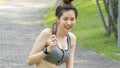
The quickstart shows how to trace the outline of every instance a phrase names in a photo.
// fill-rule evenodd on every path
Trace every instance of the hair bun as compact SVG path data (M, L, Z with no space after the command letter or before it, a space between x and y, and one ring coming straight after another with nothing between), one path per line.
M70 3L74 0L61 0L65 3Z

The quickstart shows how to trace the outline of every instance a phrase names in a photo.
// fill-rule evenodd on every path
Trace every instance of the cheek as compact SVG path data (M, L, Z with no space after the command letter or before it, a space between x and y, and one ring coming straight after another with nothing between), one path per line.
M59 23L62 25L65 25L67 23L63 20L62 19Z
M72 26L74 26L76 22L74 22L76 21L72 22Z

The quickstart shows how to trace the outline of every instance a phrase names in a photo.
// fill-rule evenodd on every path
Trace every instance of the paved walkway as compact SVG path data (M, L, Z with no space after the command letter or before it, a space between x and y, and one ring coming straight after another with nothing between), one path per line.
M45 26L43 24L44 21L43 21L45 14L49 10L50 6L52 6L54 5L56 0L10 0L10 2L0 4L0 68L31 68L33 67L29 67L26 63L26 60L30 51L31 48L35 40L35 39L43 28L45 28Z
M32 44L34 43L35 39L43 28L45 28L44 23L43 25L44 20L45 12L46 14L49 9L51 5L52 6L55 4L56 0L10 0L10 2L0 4L0 68L33 68L33 66L28 66L26 63L27 57L29 53L31 48L32 48ZM100 55L95 52L87 50L84 49L77 46L76 48L75 57L75 67L73 68L120 68L120 62L114 60L108 59ZM61 68L65 68L65 64L64 63L61 67Z

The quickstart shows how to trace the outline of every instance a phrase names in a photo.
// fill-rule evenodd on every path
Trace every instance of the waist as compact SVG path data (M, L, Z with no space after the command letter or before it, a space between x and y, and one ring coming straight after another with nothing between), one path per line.
M38 64L37 63L35 68L59 68L59 66L57 66L54 64L48 62L42 59Z

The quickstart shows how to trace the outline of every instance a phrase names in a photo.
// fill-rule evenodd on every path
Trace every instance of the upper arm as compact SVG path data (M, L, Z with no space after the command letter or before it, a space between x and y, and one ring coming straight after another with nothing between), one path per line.
M73 68L74 64L74 56L76 43L76 36L72 33L68 33L70 34L71 42L70 55L70 56L67 62L66 63L66 68Z
M76 46L76 36L72 33L70 33L71 43L71 48Z
M50 36L50 29L46 28L47 29L44 29L36 39L32 48L30 55L40 52L42 49L46 44Z

